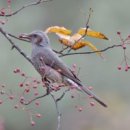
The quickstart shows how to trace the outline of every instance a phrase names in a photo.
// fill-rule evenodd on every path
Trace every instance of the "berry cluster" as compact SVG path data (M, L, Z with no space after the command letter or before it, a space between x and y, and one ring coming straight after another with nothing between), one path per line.
M127 47L128 44L129 46L130 42L130 35L129 35L124 39L123 37L122 39L121 32L117 32L118 37L119 35L120 40L120 44L123 50L123 59L120 64L117 68L119 69L117 70L122 70L122 65L124 64L125 65L124 69L126 72L130 69L130 65L128 63L129 59L126 53Z
M7 2L7 8L4 8L0 9L0 15L2 16L6 16L6 14L11 15L12 14L11 5L12 0L6 0ZM8 20L7 17L4 17L4 19L0 20L0 23L4 25Z
M28 75L21 70L22 69L17 68L13 70L13 72L16 76L20 76L22 80L22 82L19 82L17 86L19 87L20 91L20 93L16 92L13 90L7 90L9 89L5 86L7 85L0 85L0 104L3 104L8 98L8 101L14 101L13 109L20 110L18 109L23 110L28 113L26 114L28 115L30 120L30 124L33 126L35 126L36 122L32 119L35 118L33 117L40 118L43 116L39 113L35 112L36 111L29 108L29 105L31 102L33 106L34 104L33 108L36 108L40 106L40 102L37 97L39 97L41 96L40 89L45 89L45 83L40 80L37 79L32 77L26 76ZM62 89L60 88L64 88L63 85L60 84L59 86L57 85L52 85L50 89L50 92L56 96L57 98L57 96L56 92L60 90ZM72 99L76 99L77 96L76 95L77 90L73 88L70 87L70 98ZM82 105L77 105L76 103L75 107L78 112L84 111ZM76 72L76 67L75 63L72 67L73 72L77 73ZM90 102L90 106L94 106L95 104L94 102ZM88 87L89 90L92 90L92 86ZM60 100L64 97L62 96L57 100ZM85 95L85 99L86 101L86 97ZM90 99L93 97L89 97ZM81 98L79 95L78 98L80 97ZM65 93L64 94L65 96Z
M27 107L27 104L33 99L37 96L39 95L38 88L42 84L41 81L40 81L35 78L30 77L28 76L18 68L17 68L12 72L16 75L17 75L21 76L23 81L18 84L18 86L21 90L22 89L20 93L16 94L17 92L15 94L14 90L7 90L9 89L5 86L7 85L0 85L0 104L3 104L8 99L12 102L13 100L15 104L14 107L13 105L14 109L18 109L23 110L26 112L29 117L31 125L34 126L35 124L35 120L34 122L33 117L40 118L42 117L42 115ZM34 103L34 107L37 107L41 104L39 103L41 102L37 101L35 102Z

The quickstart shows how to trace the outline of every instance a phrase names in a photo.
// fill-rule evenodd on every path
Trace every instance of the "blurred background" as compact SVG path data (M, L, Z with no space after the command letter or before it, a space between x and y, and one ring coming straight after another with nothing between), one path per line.
M71 66L75 63L80 68L80 72L79 76L83 83L89 85L94 86L94 92L102 98L108 104L108 108L106 109L97 104L95 107L90 107L89 102L85 97L85 95L80 94L80 97L77 93L77 98L73 100L70 97L68 93L60 103L60 107L62 112L62 130L104 130L123 130L121 129L130 130L130 100L130 72L125 72L124 69L120 71L117 68L123 58L123 50L119 48L115 48L110 50L103 53L105 60L101 59L100 57L95 54L85 55L78 55L66 57L63 58L66 63ZM119 39L116 33L117 31L121 31L123 38L130 34L130 16L129 18L130 6L129 8L130 1L128 0L67 0L53 0L53 1L41 4L37 6L33 6L25 9L18 14L8 18L8 22L4 25L1 25L4 29L13 34L18 35L25 32L30 32L34 30L45 30L47 27L56 25L65 27L71 29L75 32L81 27L84 27L85 25L89 10L89 7L93 9L89 25L94 30L102 32L107 35L110 41L99 40L92 38L86 38L97 46L97 48L102 49L108 46L119 43ZM30 125L29 119L26 112L22 111L18 111L13 109L13 103L7 100L0 107L0 118L3 123L4 121L5 130L42 130L56 130L57 121L56 112L54 104L50 97L46 97L45 99L41 100L42 102L41 106L36 110L44 115L41 120L35 119L36 123L36 126L32 127ZM18 91L18 84L21 79L13 74L13 70L18 67L22 69L26 73L30 76L40 78L39 74L35 70L16 50L11 51L11 47L7 40L0 34L0 83L5 85L13 91ZM14 11L24 5L33 0L12 0L11 9ZM31 51L31 45L28 43L21 42L17 40L14 40L16 44L20 47L29 55ZM53 48L59 50L60 46L57 41L57 37L51 33L49 36L52 43ZM0 8L7 8L7 4L6 0L0 0ZM79 113L75 106L76 105L83 106L83 111ZM130 59L130 47L128 47L127 55ZM90 51L87 47L79 51Z

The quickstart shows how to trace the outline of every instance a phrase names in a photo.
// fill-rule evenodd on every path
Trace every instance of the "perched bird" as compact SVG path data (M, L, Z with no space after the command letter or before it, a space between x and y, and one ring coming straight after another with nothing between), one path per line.
M28 34L22 34L22 38L28 39L32 44L32 50L31 59L33 64L37 71L41 74L42 78L47 80L51 82L63 83L67 85L72 85L76 86L79 90L84 92L90 96L103 106L106 107L108 106L103 102L94 94L87 88L83 86L81 82L78 78L64 62L58 56L52 49L50 45L50 41L46 33L42 31L34 31Z

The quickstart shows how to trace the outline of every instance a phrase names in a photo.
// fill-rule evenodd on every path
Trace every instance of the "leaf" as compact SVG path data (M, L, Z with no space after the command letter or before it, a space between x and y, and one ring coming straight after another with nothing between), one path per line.
M100 55L101 55L101 51L100 53L98 50L91 42L87 41L79 40L82 36L80 34L76 34L72 36L65 35L57 33L56 33L59 37L59 39L60 43L65 45L66 46L70 47L74 50L77 50L86 46L88 46L91 50L96 51L97 54Z
M102 39L108 40L108 39L103 33L94 31L95 30L91 30L89 27L87 30L87 34L86 35L92 37ZM81 36L85 35L85 34L86 28L80 28L78 32L78 34L83 35Z
M65 27L53 26L48 28L44 31L47 33L58 33L66 35L70 35L72 33L71 30L66 29Z
M72 36L62 34L58 33L55 34L60 38L58 39L62 39L63 41L63 38L66 43L68 41L70 45L72 45L76 43L82 36L79 34L75 34Z
M72 46L72 49L76 50L81 48L85 46L87 46L93 51L97 51L95 52L99 55L101 55L101 52L95 47L97 46L94 46L91 42L87 41L80 41L76 43Z

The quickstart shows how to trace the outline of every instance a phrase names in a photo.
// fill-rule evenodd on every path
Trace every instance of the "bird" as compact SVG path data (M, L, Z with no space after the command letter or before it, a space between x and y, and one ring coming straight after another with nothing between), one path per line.
M37 30L30 33L25 33L21 34L22 38L29 40L29 41L32 45L31 60L36 70L39 72L43 79L47 80L53 83L55 82L59 83L63 83L62 82L67 85L72 85L76 86L76 88L90 96L96 101L100 104L105 107L107 107L107 106L102 100L86 87L82 84L80 80L69 67L65 63L53 50L51 46L51 43L49 38L47 34L47 33L44 32L40 30Z

